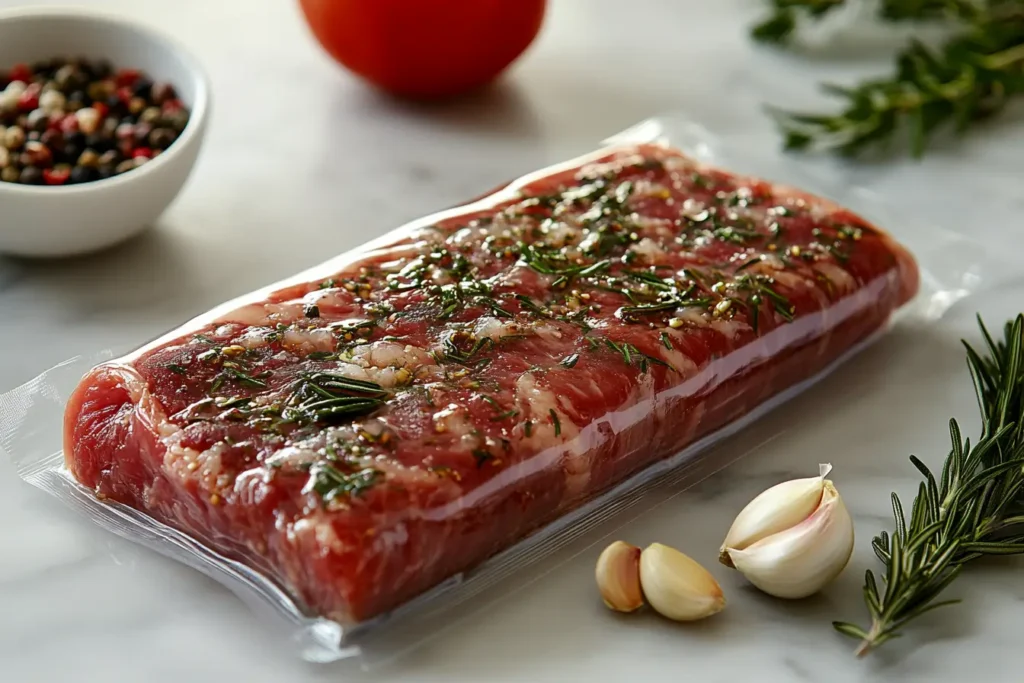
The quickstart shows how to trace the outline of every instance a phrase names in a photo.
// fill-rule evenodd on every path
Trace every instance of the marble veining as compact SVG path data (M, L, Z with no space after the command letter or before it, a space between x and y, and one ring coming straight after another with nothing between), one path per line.
M1013 559L979 563L949 591L965 604L943 610L865 662L852 658L852 643L831 633L831 619L864 620L860 591L863 569L876 566L868 539L888 524L889 491L911 497L918 483L906 456L913 452L935 467L947 451L946 419L955 414L972 434L977 431L976 410L958 339L975 337L974 311L999 321L1019 310L1023 285L1012 262L1024 245L1019 219L1024 128L1008 117L956 144L940 144L924 162L846 165L827 159L804 159L804 173L842 185L859 184L915 220L914 239L927 246L937 225L998 249L1001 266L972 264L984 290L957 303L937 322L906 321L818 386L718 447L715 456L734 464L687 490L663 489L496 593L440 620L426 644L367 675L348 665L317 667L297 660L283 637L212 580L101 531L18 478L8 460L0 462L0 681L245 681L546 682L647 680L819 682L1017 680L1018 625L1024 614L1024 564ZM681 111L751 148L770 153L777 141L760 107L766 100L797 105L817 102L811 84L817 79L845 79L887 67L880 45L867 57L842 38L807 48L812 61L753 47L742 33L757 11L749 2L566 0L555 2L540 41L500 86L449 105L399 105L362 87L330 65L306 36L293 3L96 0L90 4L157 24L189 45L208 67L214 84L214 113L207 147L187 188L152 232L106 253L64 262L0 261L0 390L8 389L72 355L132 349L219 302L305 268L424 213L455 204L526 171L591 148L602 138L654 114ZM822 460L835 464L834 478L854 516L858 541L851 567L821 596L792 604L764 597L714 560L733 515L755 494L778 480L815 473ZM615 616L602 608L591 580L599 544L614 538L677 545L710 567L725 588L729 607L709 621L684 627L647 615ZM981 252L963 252L965 273ZM622 44L638 45L624 60ZM893 225L901 236L913 228Z

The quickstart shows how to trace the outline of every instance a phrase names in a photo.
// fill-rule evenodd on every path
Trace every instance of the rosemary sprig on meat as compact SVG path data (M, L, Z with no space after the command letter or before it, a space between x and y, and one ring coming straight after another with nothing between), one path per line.
M911 154L920 158L934 132L944 127L960 134L978 122L1000 111L1014 98L1024 93L1024 2L1017 0L882 0L878 14L886 22L940 20L953 28L951 37L935 49L915 40L898 53L893 74L849 87L825 85L827 91L845 101L840 113L831 114L776 112L787 149L824 148L850 156L889 142L903 129L909 133ZM783 42L795 31L800 15L819 18L837 7L848 4L845 0L773 0L774 15L753 29L754 38L769 42Z
M376 383L351 379L342 375L326 372L303 374L296 382L292 392L285 401L280 415L284 421L294 423L329 422L357 417L371 413L383 405L389 393Z
M935 608L959 602L955 600L937 600L969 561L987 555L1006 555L1024 553L1024 313L1005 325L1003 338L996 343L978 318L985 344L982 354L965 342L968 363L982 416L983 432L975 444L963 439L956 419L950 421L951 449L938 478L914 455L910 460L923 476L908 519L898 495L892 494L895 528L892 534L882 532L871 543L884 568L881 587L872 570L865 573L864 598L872 621L866 629L845 621L832 624L840 633L861 641L856 654L863 655L900 634L908 623Z

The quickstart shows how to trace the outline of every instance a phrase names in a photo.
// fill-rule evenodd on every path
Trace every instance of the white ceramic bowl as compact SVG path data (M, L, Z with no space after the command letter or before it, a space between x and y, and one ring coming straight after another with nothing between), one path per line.
M0 182L0 253L34 257L71 256L110 246L149 228L180 191L193 166L201 146L210 107L210 85L199 63L179 45L152 29L119 18L79 9L35 9L27 8L0 13L0 68L9 68L14 64L64 56L108 59L116 68L138 68L155 80L171 82L192 114L184 132L164 153L143 166L120 175L93 182L67 186L32 186Z

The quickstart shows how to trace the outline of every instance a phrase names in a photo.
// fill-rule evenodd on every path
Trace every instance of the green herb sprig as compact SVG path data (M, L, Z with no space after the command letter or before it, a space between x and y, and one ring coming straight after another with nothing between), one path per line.
M969 562L984 555L1006 555L1024 553L1024 313L1005 325L1003 339L994 341L979 317L985 348L981 354L965 342L967 362L974 383L983 423L982 435L973 446L969 439L963 440L956 419L950 421L951 449L938 480L922 461L911 455L911 461L923 476L908 519L898 495L892 494L895 529L891 535L884 531L872 540L873 549L885 567L881 587L872 570L865 573L864 597L872 623L866 629L848 622L833 622L836 631L861 641L856 654L863 655L898 636L908 623L931 610L959 601L937 599Z
M845 101L841 111L835 114L811 114L780 111L775 112L787 149L823 148L852 156L892 141L902 129L908 132L911 154L920 158L933 134L941 128L951 128L957 135L1001 110L1010 100L1024 93L1024 0L884 0L879 7L879 17L888 22L942 20L954 28L952 37L935 49L915 40L897 54L895 71L890 76L866 81L849 88L828 84L825 90ZM819 18L838 7L847 4L846 0L774 0L774 15L753 29L754 38L768 42L782 43L795 31L800 15Z

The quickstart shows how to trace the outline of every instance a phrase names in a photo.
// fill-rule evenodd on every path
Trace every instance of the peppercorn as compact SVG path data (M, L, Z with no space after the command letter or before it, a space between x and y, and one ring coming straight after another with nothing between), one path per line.
M71 167L66 164L62 164L49 169L43 170L43 180L46 185L62 185L67 183L71 174Z
M41 133L45 131L49 126L49 115L41 108L37 108L30 112L26 119L26 126L29 131L33 131Z
M37 185L43 183L43 175L42 170L33 166L26 166L21 170L19 178L19 183L30 185Z
M30 112L38 107L41 90L41 85L37 83L32 83L26 87L19 97L18 102L18 108L23 112Z
M157 128L151 132L147 139L150 147L160 150L165 149L171 145L175 140L177 136L173 130L165 128Z
M150 93L150 97L151 101L158 105L162 105L167 101L176 98L176 93L172 85L164 82L163 82L153 84Z
M86 147L94 150L98 153L102 153L113 147L114 142L110 137L106 137L100 134L86 135L85 143Z
M85 107L78 110L75 115L78 123L79 130L86 135L96 132L100 124L100 114L94 107Z
M164 118L165 125L180 133L184 130L188 122L189 116L187 112L183 110L180 110L169 113L165 113Z
M30 65L19 64L6 71L0 70L0 160L0 181L55 185L94 181L139 167L171 146L188 123L189 113L170 84L154 81L146 74L134 69L116 70L105 60L55 58L38 60Z
M99 162L99 155L92 149L86 148L78 158L76 164L81 167L95 167Z
M39 105L40 109L47 113L62 111L66 103L66 97L59 91L54 89L46 90L44 85L44 89L39 98Z
M58 130L50 129L40 135L40 141L45 145L52 150L63 147L64 142L62 133Z
M122 159L120 154L115 150L108 150L99 156L97 163L98 166L109 166L113 169Z
M54 80L58 87L63 90L67 90L76 69L73 65L68 64L58 68L54 75Z
M24 151L21 156L21 163L25 166L36 166L43 168L50 166L53 161L53 155L50 149L44 145L39 141L28 141L24 147Z
M19 150L26 141L25 131L18 126L11 126L6 130L3 142L3 146L10 150Z
M90 182L100 179L100 173L97 168L82 166L77 166L71 170L68 182L71 184L76 184Z
M81 90L75 90L68 95L66 102L66 109L70 112L75 112L87 105L87 94Z
M154 125L160 120L162 113L159 107L150 106L143 110L139 117L139 122Z
M144 100L151 98L151 90L153 86L153 81L145 77L141 77L133 84L132 89L133 95Z

